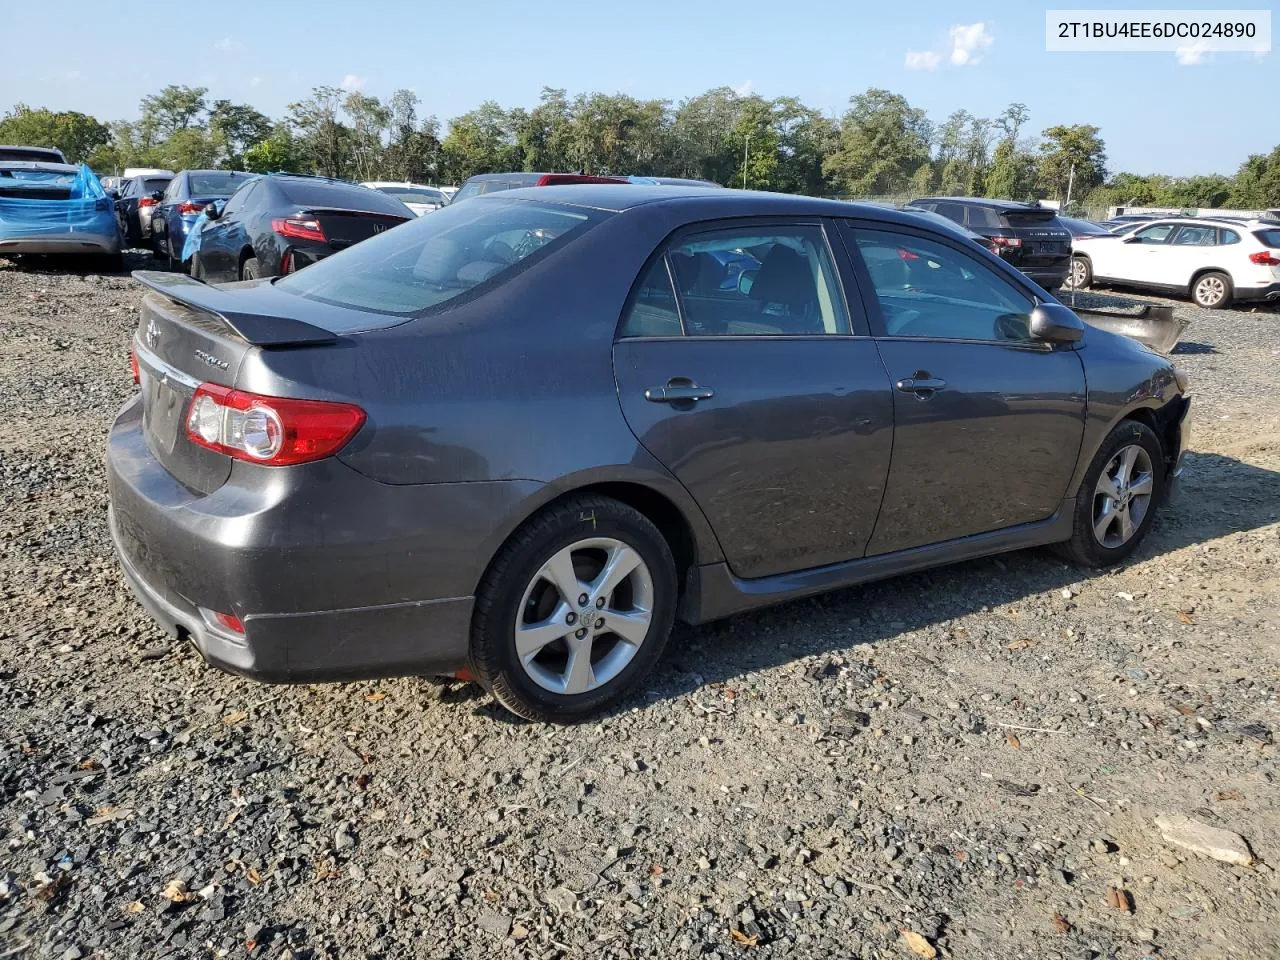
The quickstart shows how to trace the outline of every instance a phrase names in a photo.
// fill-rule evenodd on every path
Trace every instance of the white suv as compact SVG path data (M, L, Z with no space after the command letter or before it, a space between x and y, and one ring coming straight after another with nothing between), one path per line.
M1280 301L1280 221L1200 218L1163 218L1116 235L1083 236L1073 239L1072 269L1066 285L1082 289L1093 282L1115 283L1189 295L1197 305L1208 309L1225 307L1234 301Z

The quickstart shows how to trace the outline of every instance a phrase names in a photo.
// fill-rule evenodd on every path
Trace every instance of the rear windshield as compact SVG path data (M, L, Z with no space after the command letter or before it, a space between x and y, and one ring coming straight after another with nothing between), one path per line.
M193 196L228 196L254 175L242 173L228 172L224 173L202 173L189 175L190 191Z
M374 188L380 192L393 196L405 203L434 203L443 205L446 201L444 195L438 191L416 188L393 186L385 186Z
M1268 229L1258 230L1254 232L1254 236L1266 247L1280 249L1280 228Z
M1023 225L1044 225L1056 219L1056 212L1050 209L1034 210L1011 209L1002 212L1012 226Z
M570 241L599 216L593 213L525 202L494 199L474 204L451 204L433 214L364 241L276 282L277 288L330 304L401 317L413 316L482 286L489 290L508 279L526 259L539 258ZM351 329L368 329L367 318L353 318Z
M167 177L161 178L148 178L144 181L145 187L141 194L148 195L155 192L162 192L166 189L172 178Z
M384 213L404 217L411 216L410 212L399 202L382 194L375 190L358 185L321 180L282 180L276 181L288 203L295 204L301 208L331 208Z
M62 155L56 151L36 148L0 148L0 161L62 162Z

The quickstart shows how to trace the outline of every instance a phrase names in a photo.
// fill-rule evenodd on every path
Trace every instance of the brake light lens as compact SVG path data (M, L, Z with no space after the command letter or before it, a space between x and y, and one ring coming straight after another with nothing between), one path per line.
M996 236L990 238L991 242L998 248L1019 248L1022 244L1021 238L1011 237Z
M327 239L323 229L317 220L313 218L277 218L272 220L272 230L282 236L290 238L325 242Z
M293 465L326 458L341 449L366 421L366 414L361 408L347 403L270 397L207 383L197 389L190 405L186 421L186 434L193 443L238 459L273 466Z
M200 213L204 208L205 204L192 202L188 201L183 203L178 206L179 213L184 214L193 214Z
M129 355L131 369L133 381L136 385L140 385L140 369L136 354L133 350L130 350Z
M144 197L139 200L139 208L155 206L157 202L154 198L148 197Z
M1280 259L1275 256L1268 251L1260 251L1250 255L1249 260L1256 265L1269 266L1280 266Z
M232 614L221 612L214 612L214 618L217 623L232 632L241 636L245 636L245 629L243 623L239 618Z

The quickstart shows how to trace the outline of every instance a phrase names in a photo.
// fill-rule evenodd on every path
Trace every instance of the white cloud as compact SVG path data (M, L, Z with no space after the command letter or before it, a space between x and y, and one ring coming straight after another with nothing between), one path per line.
M920 70L931 71L937 69L942 59L942 55L934 51L907 51L905 58L905 67L910 70Z
M951 63L958 66L975 65L981 62L981 53L992 46L994 39L986 30L985 23L979 22L974 24L953 26L950 31L952 47L950 58Z
M259 86L262 81L261 77L255 76L250 79L250 86L255 87Z
M73 70L64 74L64 79L72 82L77 81L83 78L83 74L78 70Z
M342 89L354 91L362 88L367 81L367 78L349 73L344 76L340 85Z
M215 49L222 51L233 51L243 49L244 44L231 36L225 36L215 43Z
M753 91L753 83L751 80L747 80L732 89L740 97L748 96Z
M1201 64L1210 59L1207 41L1201 40L1191 45L1177 48L1175 54L1179 64L1185 66L1192 66Z

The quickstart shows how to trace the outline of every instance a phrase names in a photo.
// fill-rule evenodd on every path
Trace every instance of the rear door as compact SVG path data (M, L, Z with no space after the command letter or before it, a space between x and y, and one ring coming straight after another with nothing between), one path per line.
M885 373L860 311L851 320L822 223L794 221L718 222L676 236L653 258L634 291L613 352L622 412L639 441L684 484L710 521L735 576L762 577L861 557L873 529L887 474L892 441L892 400Z
M239 280L239 254L247 242L247 234L243 222L245 217L250 215L255 196L266 190L260 181L252 181L241 188L227 200L220 217L204 225L200 236L198 253L203 278L212 282L222 282Z
M1192 276L1198 271L1207 267L1220 267L1218 255L1220 251L1218 226L1210 224L1184 224L1177 227L1170 236L1166 248L1161 248L1159 254L1151 258L1152 271L1148 282L1180 288L1189 288Z
M878 347L892 385L895 417L893 457L883 504L867 554L883 554L1047 519L1059 509L1076 465L1083 434L1086 395L1083 365L1077 353L1030 341L1027 317L1034 305L1031 293L948 238L899 226L853 221L843 227Z

